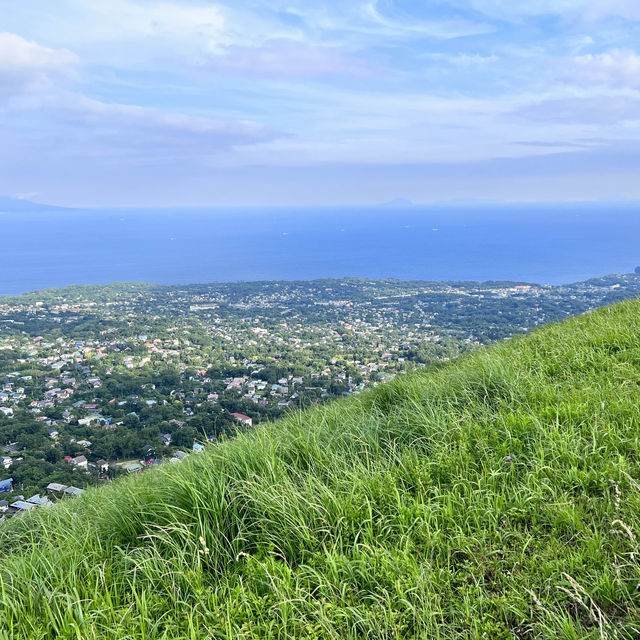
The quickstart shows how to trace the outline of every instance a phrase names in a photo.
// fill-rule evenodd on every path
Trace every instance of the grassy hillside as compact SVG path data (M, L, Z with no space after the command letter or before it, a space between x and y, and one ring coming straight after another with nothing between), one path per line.
M83 498L11 521L0 529L0 638L155 638L333 638L337 639L562 638L638 638L640 629L640 302L632 301L562 323L476 353L440 369L403 377L366 395L297 415L216 447L183 463L92 491Z

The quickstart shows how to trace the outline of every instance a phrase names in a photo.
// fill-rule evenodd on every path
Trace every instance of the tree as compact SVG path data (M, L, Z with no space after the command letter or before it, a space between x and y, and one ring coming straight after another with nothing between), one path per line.
M172 437L172 443L177 447L192 447L192 446L198 435L195 429L190 426L186 425L180 429L175 432Z

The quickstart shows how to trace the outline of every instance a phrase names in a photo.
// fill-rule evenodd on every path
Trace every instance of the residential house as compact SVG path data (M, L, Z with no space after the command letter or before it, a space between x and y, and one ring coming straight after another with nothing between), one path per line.
M36 504L22 500L18 500L12 503L11 503L8 510L8 514L12 515L17 513L26 512L36 508Z
M88 462L87 458L83 455L81 455L71 459L71 464L76 468L82 469L86 470L88 467Z
M50 483L46 489L47 493L51 495L61 496L68 487L65 485L57 483Z
M271 386L271 390L272 394L276 395L284 395L288 394L289 390L288 386L284 386L280 384L274 384Z
M87 492L84 490L73 486L69 486L63 491L63 495L69 497L78 497Z

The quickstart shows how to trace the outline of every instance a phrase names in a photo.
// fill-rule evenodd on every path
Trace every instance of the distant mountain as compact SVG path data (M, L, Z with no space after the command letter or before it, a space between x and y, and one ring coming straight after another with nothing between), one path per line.
M3 196L0 196L0 212L30 212L62 209L63 208L52 205L32 202L31 201Z
M380 206L389 207L407 207L415 205L411 200L404 198L397 198L390 201L381 204Z

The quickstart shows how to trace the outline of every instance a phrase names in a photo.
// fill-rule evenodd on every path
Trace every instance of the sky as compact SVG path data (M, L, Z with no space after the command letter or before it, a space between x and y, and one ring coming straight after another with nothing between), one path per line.
M68 206L305 205L374 204L401 197L420 203L471 201L608 201L640 198L640 3L636 0L353 0L231 0L222 2L181 0L0 0L0 194Z

